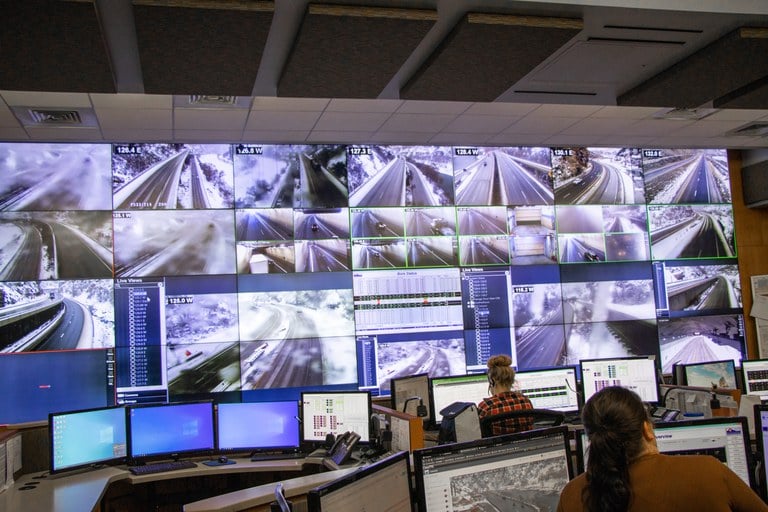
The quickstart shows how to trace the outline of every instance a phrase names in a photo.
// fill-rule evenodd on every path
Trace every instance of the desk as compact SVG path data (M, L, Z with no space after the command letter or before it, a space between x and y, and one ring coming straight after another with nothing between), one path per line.
M118 482L129 485L139 485L167 480L239 473L260 473L302 472L308 464L306 459L281 460L252 462L247 458L241 459L235 458L236 464L217 466L206 466L198 462L198 466L193 468L140 476L131 474L125 466L107 467L75 474L37 478L46 472L22 475L12 487L0 494L0 512L42 511L51 512L84 512L98 510L109 486ZM33 489L23 489L32 485Z

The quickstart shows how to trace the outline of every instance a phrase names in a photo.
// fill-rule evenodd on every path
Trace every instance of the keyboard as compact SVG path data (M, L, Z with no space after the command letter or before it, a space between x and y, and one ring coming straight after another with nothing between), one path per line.
M261 453L253 454L250 459L252 462L274 460L281 460L302 459L307 457L307 453L295 452L289 452L287 453Z
M198 467L195 462L187 460L180 461L162 462L130 467L129 470L133 475L145 475L177 470L193 468Z

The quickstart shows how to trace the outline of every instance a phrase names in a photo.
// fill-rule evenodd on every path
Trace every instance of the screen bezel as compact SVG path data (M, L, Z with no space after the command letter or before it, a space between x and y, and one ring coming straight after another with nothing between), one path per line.
M366 425L367 433L356 432L360 436L359 445L365 445L370 444L372 436L371 422L370 419L373 413L372 404L372 400L370 392L366 391L324 391L301 391L300 411L302 422L302 426L300 430L301 438L301 443L308 443L314 445L319 445L325 443L327 439L313 439L306 436L307 423L304 404L305 396L314 395L326 395L330 396L353 395L367 395L367 420ZM341 434L347 431L346 430L337 432Z
M579 369L581 377L580 386L582 401L585 405L590 397L596 393L593 393L588 396L585 388L586 384L584 376L584 363L636 360L648 360L652 362L654 369L654 379L656 396L655 400L643 400L644 403L658 405L661 399L660 385L659 381L660 371L658 361L654 356L630 356L625 357L586 359L579 360Z
M127 408L122 406L111 406L105 407L49 413L48 418L48 431L47 429L49 449L48 448L50 474L53 475L78 470L85 468L97 468L102 465L118 465L126 462L128 457L128 449L127 445L128 441ZM54 422L58 417L110 411L116 411L117 409L122 411L126 448L126 454L122 456L116 456L99 459L95 459L69 466L57 468L55 466Z
M574 381L574 388L570 390L576 395L576 400L577 404L576 409L563 410L559 409L552 409L567 414L577 414L580 412L583 405L582 394L579 385L579 367L576 365L566 365L562 366L539 368L528 368L521 370L515 372L515 383L518 379L518 376L533 373L557 373L570 370L573 371Z
M427 511L426 503L423 459L427 456L447 454L455 452L460 453L465 450L479 448L490 448L494 446L519 443L532 439L548 437L557 435L561 437L563 448L565 454L569 481L575 476L571 454L569 429L565 424L560 426L537 429L521 432L479 439L467 442L438 445L413 451L414 473L416 486L416 502L420 511Z
M411 484L413 473L410 462L409 452L405 451L400 451L390 456L358 469L331 482L314 488L308 491L307 496L308 511L323 512L321 504L322 498L326 495L337 491L360 480L367 478L393 465L405 462L408 474L408 484L409 502L413 502L413 496L414 492ZM384 492L388 492L388 489L383 489Z
M268 451L298 451L301 445L301 440L300 409L298 401L290 400L283 400L281 401L247 402L220 403L215 405L216 414L215 433L216 451L222 453L227 453L248 452L252 453ZM228 447L225 448L221 446L221 407L229 408L230 407L240 408L251 407L257 408L265 404L293 404L294 417L297 425L297 431L294 444L283 444L271 446L260 446L255 444L250 444L246 446ZM244 426L244 428L257 429L256 425Z
M736 365L734 359L725 359L723 360L705 361L693 363L688 363L682 364L682 374L685 381L685 385L689 386L700 387L711 389L711 387L703 386L696 386L689 383L689 370L693 368L701 368L709 365L725 363L730 365L730 368L734 383L734 388L717 388L720 389L739 389L740 387L738 382Z
M488 378L486 373L478 373L474 374L457 375L442 377L435 377L430 379L429 395L430 401L430 408L429 412L432 419L432 423L437 426L441 425L442 419L439 411L436 410L434 389L436 381L439 384L444 383L468 381L483 381L488 383Z
M214 404L213 400L199 400L201 401L176 402L157 404L146 404L127 406L127 418L128 460L129 464L135 464L155 460L171 459L175 460L184 457L199 455L209 455L215 453L217 436L216 427L216 422ZM143 454L134 454L133 429L133 423L132 412L138 410L178 407L206 404L210 406L210 417L212 433L211 446L203 448L203 447L181 450L169 450L158 452Z
M753 408L756 443L756 457L762 454L762 464L759 464L757 479L759 479L759 487L761 491L761 495L765 501L768 497L768 469L765 465L765 462L768 458L768 453L766 453L767 446L763 438L763 429L768 427L768 421L762 422L762 412L768 412L768 404L762 403L760 404L755 404ZM750 472L750 476L754 476L753 472Z

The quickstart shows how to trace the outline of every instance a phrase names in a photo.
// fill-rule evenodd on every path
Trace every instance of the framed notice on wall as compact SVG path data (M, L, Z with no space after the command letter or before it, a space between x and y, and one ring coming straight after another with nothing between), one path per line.
M751 279L752 295L753 303L750 315L755 318L759 353L759 358L764 358L768 357L768 275L753 275Z

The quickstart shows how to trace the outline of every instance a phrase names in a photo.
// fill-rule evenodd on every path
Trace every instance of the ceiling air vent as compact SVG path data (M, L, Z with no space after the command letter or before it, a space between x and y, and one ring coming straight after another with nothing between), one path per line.
M653 114L653 118L680 121L693 121L702 119L717 112L720 109L710 108L668 108L659 111Z
M29 109L29 117L33 124L58 125L80 125L82 122L80 115L77 111L71 110L51 110Z
M186 108L199 109L203 108L228 109L249 109L252 101L252 97L246 96L214 95L174 95L173 100L173 106L177 108Z
M757 136L764 137L768 136L768 122L760 121L755 121L729 131L726 135L741 136Z
M189 103L192 105L235 105L237 101L237 96L215 95L189 95Z

